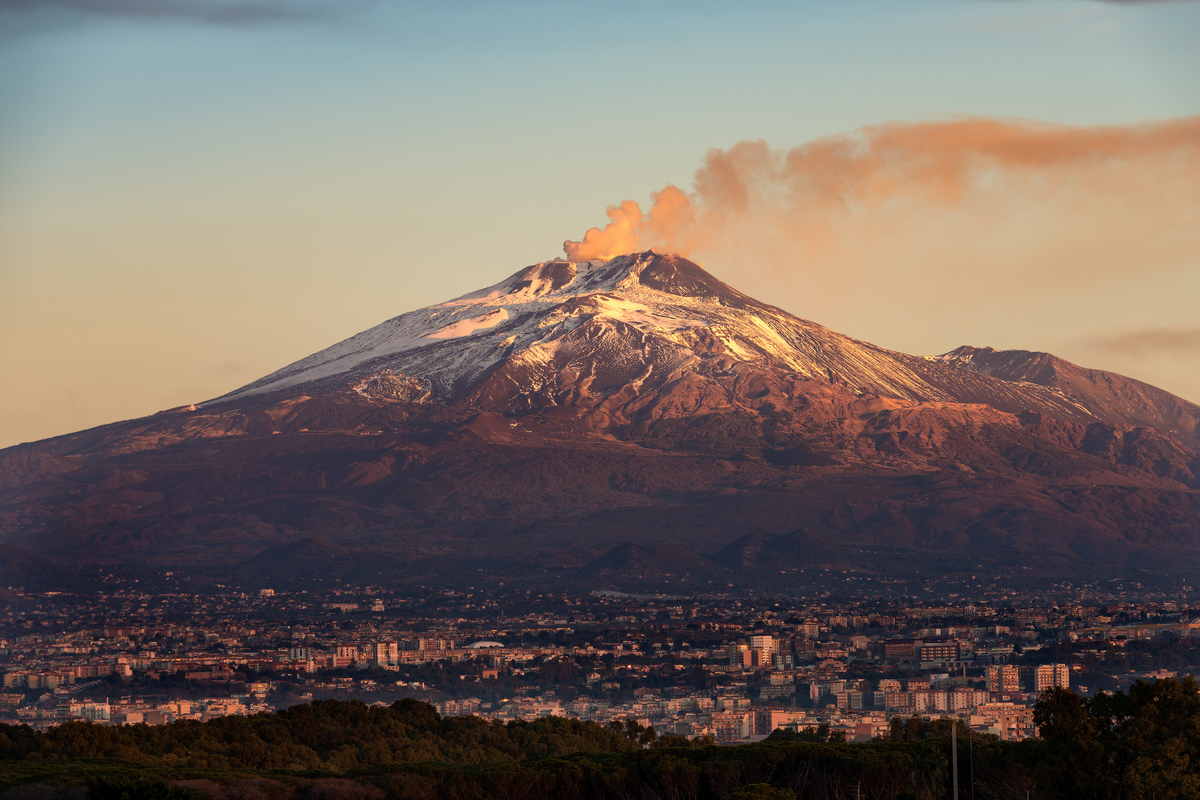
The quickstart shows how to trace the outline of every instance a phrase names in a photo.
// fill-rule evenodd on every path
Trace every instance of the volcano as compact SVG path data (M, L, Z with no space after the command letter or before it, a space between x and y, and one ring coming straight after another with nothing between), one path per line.
M501 282L444 303L400 315L213 400L0 451L0 581L22 585L87 581L102 575L180 573L205 581L281 585L319 581L477 582L487 580L627 584L790 582L807 568L914 574L963 570L1070 576L1189 572L1200 554L1200 407L1136 380L1079 366L1045 353L961 347L939 356L911 356L854 339L749 297L683 257L647 251L600 261L551 260L526 267Z

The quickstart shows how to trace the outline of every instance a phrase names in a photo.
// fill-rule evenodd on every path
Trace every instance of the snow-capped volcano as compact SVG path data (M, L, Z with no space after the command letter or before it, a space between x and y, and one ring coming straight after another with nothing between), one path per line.
M913 356L857 340L747 296L679 256L642 252L603 261L550 260L529 266L494 285L436 305L405 313L209 402L0 451L0 581L24 580L25 572L5 564L186 571L224 581L389 580L478 580L482 564L489 575L595 581L616 573L707 576L720 582L773 580L819 556L840 569L958 564L976 574L982 561L1004 570L1034 562L1051 574L1079 574L1101 564L1153 564L1169 570L1200 562L1200 407L1135 380L1075 365L1045 353L961 347L940 356Z

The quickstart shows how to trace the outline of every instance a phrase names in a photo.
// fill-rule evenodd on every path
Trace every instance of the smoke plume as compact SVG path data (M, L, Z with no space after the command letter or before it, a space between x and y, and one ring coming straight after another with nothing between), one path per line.
M581 240L563 243L568 256L577 260L604 258L640 249L655 249L697 256L716 250L760 249L764 241L785 245L791 253L825 254L847 236L861 234L887 220L900 221L930 211L1017 212L998 201L1017 200L1032 206L1050 202L1067 212L1075 200L1084 200L1079 211L1097 212L1095 200L1082 197L1097 192L1108 195L1118 207L1120 195L1148 185L1160 176L1175 184L1168 171L1196 180L1200 138L1200 116L1152 125L1132 127L1066 127L979 119L919 124L891 124L868 128L852 135L822 139L787 151L773 150L763 140L741 142L728 149L710 150L690 192L669 185L652 196L649 212L630 200L608 209L609 224L588 230ZM1102 216L1092 218L1098 224L1108 221Z

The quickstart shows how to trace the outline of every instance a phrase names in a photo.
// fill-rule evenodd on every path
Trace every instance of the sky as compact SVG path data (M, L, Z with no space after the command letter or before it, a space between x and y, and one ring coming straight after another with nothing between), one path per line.
M471 291L561 251L625 200L649 213L655 197L679 197L688 212L687 237L639 228L636 244L685 250L722 279L762 299L845 333L905 352L938 353L966 344L1046 350L1091 367L1116 370L1200 402L1200 47L1200 2L1075 0L893 0L889 2L394 2L367 0L0 0L0 447L212 398L399 313Z

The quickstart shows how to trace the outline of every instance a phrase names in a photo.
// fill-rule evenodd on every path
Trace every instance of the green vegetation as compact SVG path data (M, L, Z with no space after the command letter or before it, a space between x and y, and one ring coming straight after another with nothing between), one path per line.
M440 717L429 705L405 700L386 708L328 700L265 715L166 725L110 727L72 722L41 734L22 726L0 726L0 799L87 798L279 797L545 800L552 797L694 800L851 800L942 800L950 784L950 722L924 719L895 720L888 738L849 744L823 730L797 734L779 731L758 744L727 747L662 736L631 723L608 725L553 718L528 723ZM1064 691L1048 692L1036 708L1042 739L1017 743L958 731L960 778L965 797L987 800L1005 798L1131 800L1177 800L1200 797L1200 695L1190 678L1136 684L1129 693L1084 699Z

